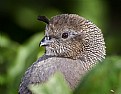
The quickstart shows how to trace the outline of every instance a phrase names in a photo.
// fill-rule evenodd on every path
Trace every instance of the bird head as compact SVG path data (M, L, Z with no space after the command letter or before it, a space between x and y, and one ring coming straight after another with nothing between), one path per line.
M46 55L50 55L54 56L67 58L74 59L79 59L83 61L94 62L98 60L100 60L105 57L105 44L103 36L101 30L94 24L91 21L87 20L84 18L75 14L63 14L52 17L49 21L45 16L39 16L39 20L44 22L47 23L45 31L45 35L43 39L41 40L40 45L46 47Z

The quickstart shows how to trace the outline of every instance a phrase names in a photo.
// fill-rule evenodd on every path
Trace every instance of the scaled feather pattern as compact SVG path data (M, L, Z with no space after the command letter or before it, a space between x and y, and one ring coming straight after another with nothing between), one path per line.
M81 79L91 68L95 66L98 61L100 61L105 58L105 52L106 54L105 48L105 44L102 32L101 31L95 24L88 20L78 15L74 14L63 14L52 17L49 21L45 16L40 17L38 17L42 19L38 19L43 22L47 23L45 31L45 36L40 43L40 45L45 47L46 50L44 55L41 57L27 69L21 81L19 89L19 94L31 94L33 93L29 90L28 86L31 85L41 84L46 82L50 76L54 75L55 72L60 71L64 76L65 80L68 84L71 89L74 90L78 85ZM44 19L41 18L44 17Z

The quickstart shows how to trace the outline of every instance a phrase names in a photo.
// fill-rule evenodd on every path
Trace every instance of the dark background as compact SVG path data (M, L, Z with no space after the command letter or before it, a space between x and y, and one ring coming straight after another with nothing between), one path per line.
M37 20L37 16L42 15L46 16L49 18L56 15L66 13L75 13L88 19L95 23L102 31L103 32L106 44L107 56L109 56L116 55L121 56L121 0L59 0L17 0L4 0L0 1L0 92L4 93L5 94L16 94L21 78L21 77L26 69L40 56L44 53L44 48L39 48L39 43L42 38L44 34L44 32L45 24Z

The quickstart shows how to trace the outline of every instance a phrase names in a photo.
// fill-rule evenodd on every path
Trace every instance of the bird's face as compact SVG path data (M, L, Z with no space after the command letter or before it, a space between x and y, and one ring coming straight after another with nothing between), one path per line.
M51 55L63 57L66 57L74 59L78 58L78 55L82 49L81 50L82 43L81 45L82 37L83 37L81 33L80 34L75 30L72 28L71 28L65 24L65 26L61 25L58 26L53 24L50 24L46 26L45 38L44 36L43 40L42 38L41 45L46 46L46 53L47 55Z
M45 16L43 20L40 16L40 20L45 22L47 23L45 32L45 36L39 44L46 47L46 55L50 55L54 56L63 57L74 59L80 59L84 61L92 62L96 62L97 60L101 60L105 55L105 44L103 36L101 30L94 24L88 20L87 20L84 18L74 14L61 14L63 15L54 16L52 19L48 20Z

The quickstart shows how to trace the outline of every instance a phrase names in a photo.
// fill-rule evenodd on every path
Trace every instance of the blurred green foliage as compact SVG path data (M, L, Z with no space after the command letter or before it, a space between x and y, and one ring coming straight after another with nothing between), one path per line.
M104 61L98 64L97 65L97 66L90 71L91 72L87 74L81 82L79 86L75 91L74 94L81 94L79 93L84 94L121 94L121 55L120 57L118 56L110 56L112 57L107 57Z
M44 48L39 48L39 44L40 40L44 37L44 32L45 24L38 21L37 20L37 16L41 15L45 15L49 18L56 15L63 13L75 13L88 19L95 23L99 28L101 28L104 35L106 44L107 56L117 55L119 57L110 57L110 59L106 59L105 63L101 63L84 78L80 84L79 88L73 93L77 94L82 91L83 92L85 92L81 94L86 94L90 92L93 92L92 94L101 94L101 92L109 92L107 93L111 92L106 90L109 89L113 89L116 93L114 94L120 94L121 86L121 76L120 67L121 59L120 61L121 55L121 42L120 44L121 30L120 22L120 17L116 19L116 15L112 9L111 11L111 5L110 1L106 0L63 0L59 1L55 0L23 0L19 1L11 0L2 0L0 3L0 23L1 21L0 28L0 93L7 94L16 94L18 90L19 85L21 78L25 71L32 63L36 61L36 59L44 54ZM58 80L63 83L63 81L61 81L61 77L55 76L56 77L51 79L53 79L57 82L59 81ZM59 83L56 83L60 85L61 90L63 90L63 85ZM71 92L67 90L68 93L65 94L70 94ZM104 83L99 81L103 79ZM99 87L97 86L96 88L96 86L98 82ZM41 88L46 88L46 85L43 87ZM119 11L117 15L121 15L119 13ZM116 20L112 20L113 17ZM93 91L96 89L97 89L94 93ZM49 93L43 93L46 94L51 94ZM104 76L105 78L100 78ZM104 87L106 88L102 88L100 86ZM100 91L99 88L101 88L102 89ZM115 1L117 4L119 3ZM117 7L112 7L115 8ZM112 75L114 76L109 76Z

